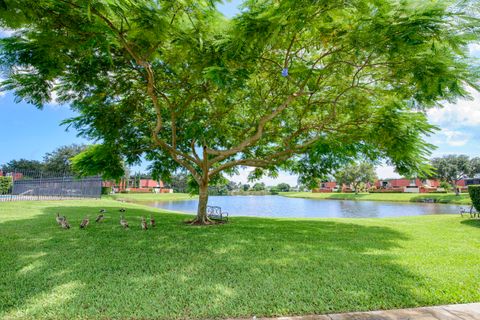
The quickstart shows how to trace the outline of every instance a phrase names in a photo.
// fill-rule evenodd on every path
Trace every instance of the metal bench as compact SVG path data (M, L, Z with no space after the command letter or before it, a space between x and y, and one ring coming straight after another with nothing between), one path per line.
M228 221L228 212L224 211L222 211L221 207L217 206L207 206L207 217L211 219L216 220Z
M462 207L460 211L461 216L463 217L464 214L469 214L471 218L480 217L480 213L476 211L476 210L473 205L472 205L469 210Z

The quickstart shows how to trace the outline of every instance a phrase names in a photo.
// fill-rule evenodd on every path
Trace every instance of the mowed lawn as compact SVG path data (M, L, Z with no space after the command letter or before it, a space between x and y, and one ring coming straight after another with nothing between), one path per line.
M353 193L336 193L338 192L329 193L294 192L279 193L283 196L299 198L318 199L349 200L383 201L406 202L423 202L427 199L433 199L439 203L445 203L467 205L471 205L471 201L468 193L464 193L457 196L453 193L426 194L410 193L361 193L357 194Z
M466 219L456 215L443 215L380 219L289 219L232 218L230 224L206 227L187 226L183 222L188 216L162 212L136 204L125 204L112 200L67 201L0 203L0 319L150 319L222 318L231 317L294 315L361 310L384 309L480 301L480 221ZM80 221L87 213L92 219L100 208L107 209L107 219L101 224L92 223L85 231L78 228ZM154 214L158 224L156 229L140 231L140 216ZM72 224L72 230L63 230L56 225L54 216L57 211L66 215ZM120 206L127 207L126 217L132 227L124 231L118 223Z

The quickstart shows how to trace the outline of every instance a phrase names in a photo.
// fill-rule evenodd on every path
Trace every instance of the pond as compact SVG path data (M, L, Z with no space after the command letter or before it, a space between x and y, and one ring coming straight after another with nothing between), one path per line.
M458 214L460 210L461 205L453 205L429 203L405 203L369 201L335 200L323 200L311 199L291 198L279 196L209 196L209 205L215 206L219 206L231 216L281 217L287 218L324 218L328 217L353 218L394 217L434 214ZM195 200L154 202L148 205L163 209L188 213L195 213L199 202Z

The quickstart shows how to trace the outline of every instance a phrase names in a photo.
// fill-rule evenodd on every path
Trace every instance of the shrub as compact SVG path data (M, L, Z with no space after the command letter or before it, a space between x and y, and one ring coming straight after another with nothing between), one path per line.
M111 193L112 189L111 187L102 187L101 192L102 195L107 195Z
M9 177L0 176L0 194L6 194L10 192L12 185L12 179L13 178Z
M440 188L442 188L446 190L446 191L450 191L452 188L450 184L450 183L447 182L443 180L440 183Z
M468 186L468 191L473 205L477 211L478 212L480 212L480 185L472 185Z
M375 190L371 190L368 192L373 193L403 193L403 190L401 189L377 189Z

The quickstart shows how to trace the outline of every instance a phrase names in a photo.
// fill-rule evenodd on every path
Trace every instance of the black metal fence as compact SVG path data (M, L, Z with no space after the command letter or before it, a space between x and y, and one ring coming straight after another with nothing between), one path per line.
M24 200L53 200L83 198L99 198L101 195L102 181L101 177L95 177L77 178L67 174L59 173L15 170L10 172L0 172L0 202Z

